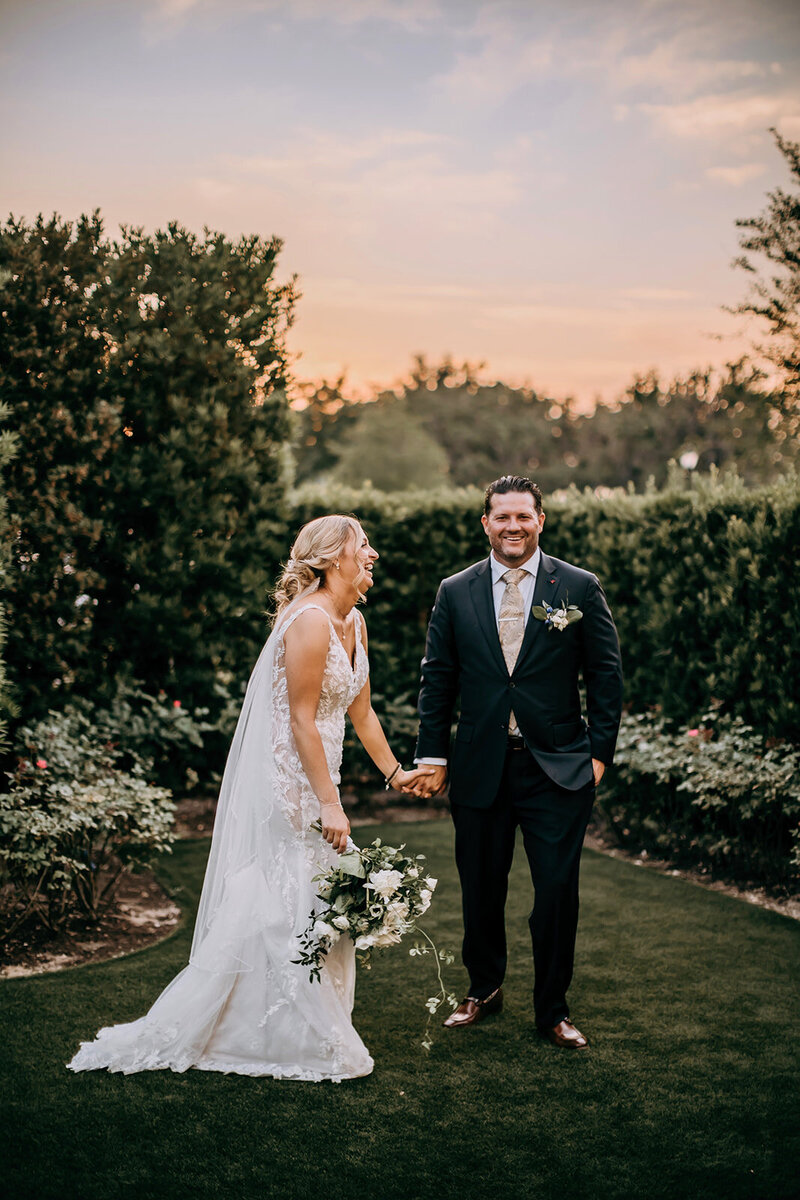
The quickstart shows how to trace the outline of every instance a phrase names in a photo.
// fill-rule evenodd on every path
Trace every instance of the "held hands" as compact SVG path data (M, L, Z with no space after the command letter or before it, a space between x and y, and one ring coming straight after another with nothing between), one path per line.
M431 774L435 767L421 765L414 769L407 771L401 768L395 773L391 780L391 787L406 794L422 795L427 794L419 789L424 785L425 777Z
M447 770L444 766L428 764L421 764L413 771L403 773L406 777L404 782L398 785L404 793L411 794L426 799L439 794L445 787L447 776Z
M340 802L320 804L320 817L322 828L322 835L337 853L341 854L346 850L348 838L350 833L350 824Z

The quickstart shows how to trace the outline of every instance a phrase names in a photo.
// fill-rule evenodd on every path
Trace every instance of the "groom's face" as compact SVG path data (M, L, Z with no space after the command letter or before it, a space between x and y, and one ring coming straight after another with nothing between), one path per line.
M503 494L496 494L491 497L489 514L482 516L482 524L497 559L506 567L517 567L526 562L535 552L539 543L539 535L544 525L545 515L537 512L534 497L529 493L510 492Z

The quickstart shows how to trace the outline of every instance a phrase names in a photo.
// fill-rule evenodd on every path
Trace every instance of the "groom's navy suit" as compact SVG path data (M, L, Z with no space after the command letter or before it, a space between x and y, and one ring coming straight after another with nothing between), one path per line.
M571 978L578 908L578 867L581 848L594 797L592 758L611 763L621 715L622 679L619 642L600 582L589 572L541 553L532 605L576 605L584 616L561 631L529 614L516 664L509 674L500 642L492 591L491 558L474 565L441 583L430 621L419 698L420 723L416 759L450 759L449 793L456 830L456 856L461 878L465 925L464 962L470 974L471 996L483 1000L502 983L506 966L504 907L517 824L521 827L537 897L531 923L535 969L534 1005L539 1026L551 1028L569 1015L565 994ZM460 710L452 752L449 747L452 715L458 701ZM509 714L513 709L521 738L508 738ZM587 723L582 716L579 682L585 682Z

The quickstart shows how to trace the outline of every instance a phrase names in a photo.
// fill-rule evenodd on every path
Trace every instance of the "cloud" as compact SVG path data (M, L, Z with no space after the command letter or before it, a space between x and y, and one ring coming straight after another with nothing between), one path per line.
M750 163L739 166L729 167L720 166L708 168L705 172L706 177L716 182L720 182L733 187L741 187L746 183L761 176L766 170L766 165L758 163Z
M663 131L678 139L725 138L754 129L763 130L787 115L787 109L800 109L800 102L793 96L782 95L729 93L700 96L686 103L666 104L642 103L636 106L640 112L651 118Z
M517 90L535 80L550 75L555 67L553 42L548 39L528 39L520 36L520 30L502 25L483 25L483 32L479 34L480 47L476 52L460 51L451 69L436 77L433 82L434 89L457 103L477 107L500 103Z
M150 0L143 14L148 35L156 38L176 34L189 20L202 21L215 27L239 16L260 13L283 24L323 20L346 26L368 22L392 25L414 32L420 32L442 16L438 0L334 0L292 0L290 5L281 0Z

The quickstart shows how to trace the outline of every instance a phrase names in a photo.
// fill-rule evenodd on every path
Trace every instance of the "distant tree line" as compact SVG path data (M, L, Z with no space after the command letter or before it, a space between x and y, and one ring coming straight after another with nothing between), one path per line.
M748 296L731 311L754 319L766 336L753 358L730 365L722 376L701 370L665 383L653 373L638 375L618 401L582 413L570 398L554 398L529 389L486 381L478 365L445 359L435 364L418 355L409 374L395 389L378 391L364 404L354 401L343 378L308 388L294 407L296 481L356 485L365 479L384 492L446 482L461 486L481 483L504 471L533 475L547 492L565 487L632 486L641 492L651 478L658 487L665 482L670 459L681 463L691 472L732 466L749 485L771 481L797 461L800 447L800 145L772 131L795 190L774 189L762 214L739 221L741 254L733 263L750 277Z
M419 356L408 378L394 391L382 391L367 403L350 400L343 380L311 390L294 416L297 483L326 481L355 485L366 479L383 491L446 483L467 487L506 473L532 475L547 492L568 487L626 486L642 491L651 479L659 487L666 481L669 460L681 462L689 471L732 467L750 484L771 481L797 458L796 432L788 425L775 394L763 388L761 373L742 364L731 366L721 380L704 371L663 385L655 374L636 377L624 396L613 405L599 405L591 412L580 412L571 399L557 400L529 389L482 381L480 370L468 363L455 365L448 359L432 365Z

